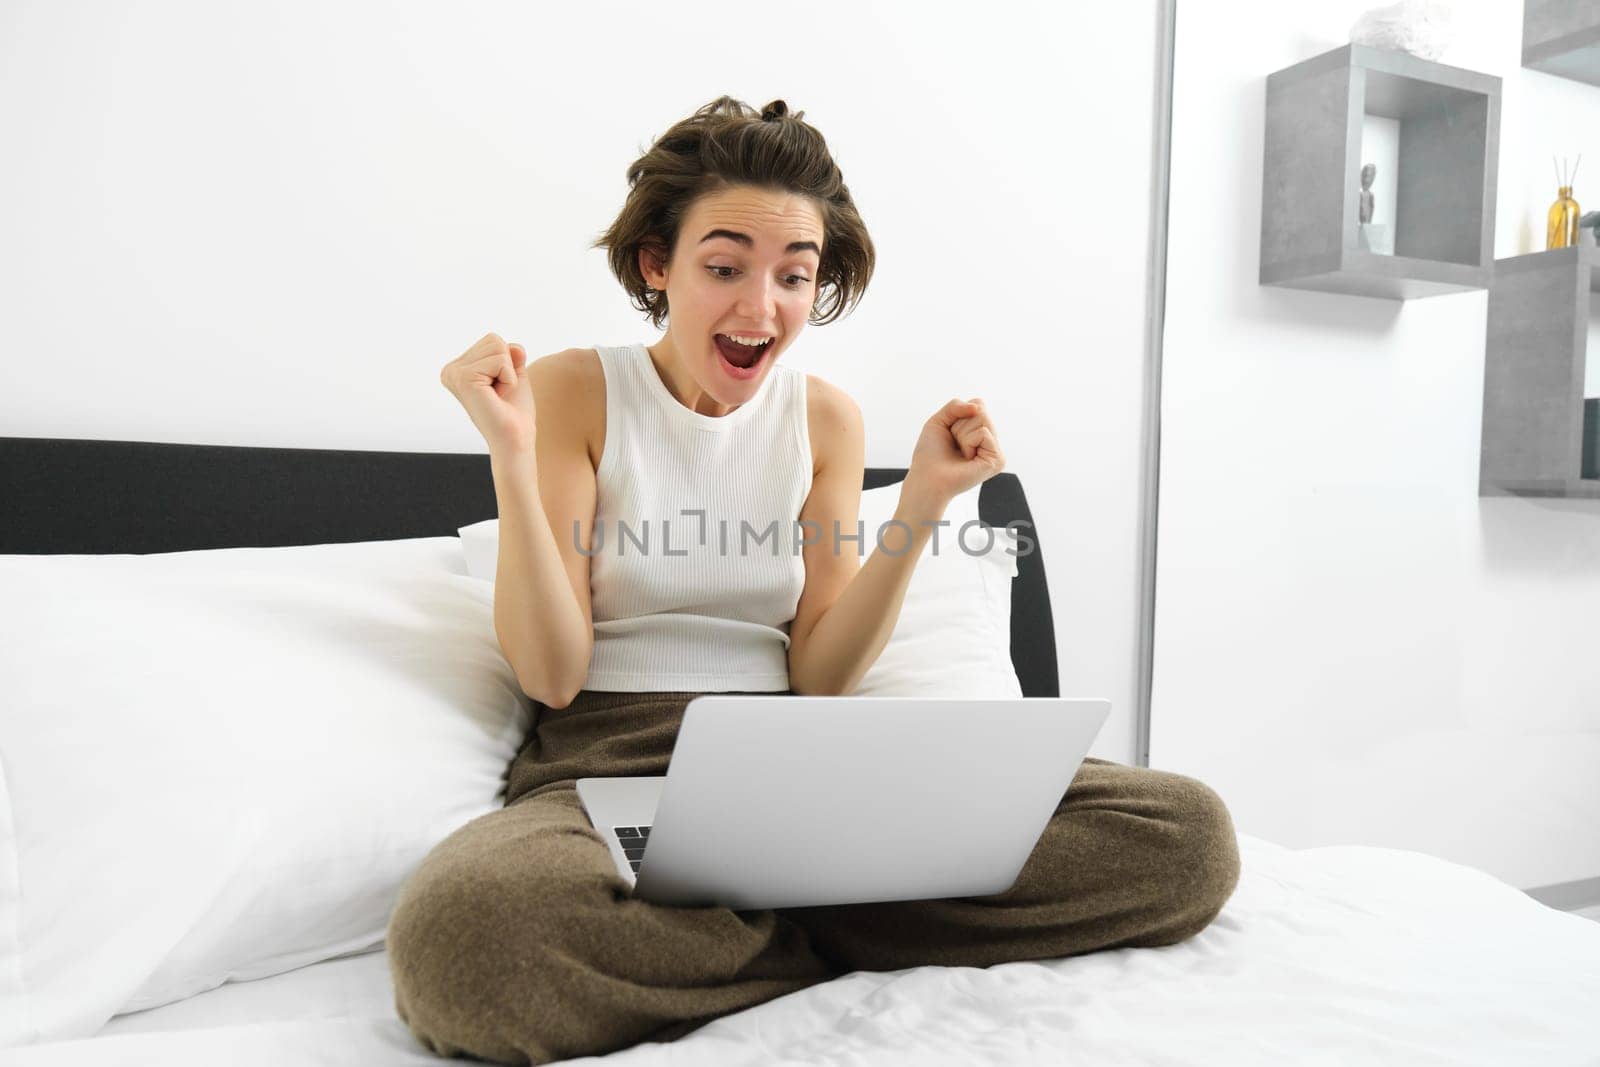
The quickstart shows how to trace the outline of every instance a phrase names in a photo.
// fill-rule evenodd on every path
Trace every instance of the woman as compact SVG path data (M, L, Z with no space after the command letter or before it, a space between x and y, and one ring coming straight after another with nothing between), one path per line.
M524 349L490 333L440 373L487 440L500 514L494 621L501 646L539 714L509 773L505 807L466 824L437 846L402 889L387 934L399 1016L433 1052L535 1064L681 1036L715 1018L850 971L1060 957L1117 946L1166 945L1198 933L1219 911L1238 879L1232 820L1216 794L1190 777L1086 759L1014 886L997 896L759 911L666 907L633 898L575 795L577 777L664 775L685 705L698 692L851 693L889 639L917 558L950 500L1003 468L1004 456L981 400L950 400L924 424L900 492L896 518L864 565L856 557L858 512L864 461L862 416L839 388L778 363L809 321L826 323L859 298L873 270L874 248L821 134L776 100L760 112L724 96L668 130L629 170L630 197L598 244L636 305L666 331L656 344L567 350L527 364ZM749 549L710 532L788 526L822 535ZM660 539L621 543L624 529L656 528Z

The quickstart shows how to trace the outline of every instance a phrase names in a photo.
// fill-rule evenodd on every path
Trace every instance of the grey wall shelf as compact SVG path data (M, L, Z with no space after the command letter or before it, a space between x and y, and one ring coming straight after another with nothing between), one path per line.
M1584 394L1591 292L1600 290L1600 251L1585 232L1584 242L1576 246L1496 260L1488 295L1483 420L1480 466L1480 496L1520 496L1600 499L1600 479L1583 477L1585 401Z
M1488 287L1492 264L1501 80L1493 76L1431 62L1404 53L1350 44L1271 74L1267 77L1260 270L1260 284L1396 299L1432 296ZM1365 115L1383 116L1400 122L1394 255L1375 254L1360 247L1358 202L1363 125Z
M1600 0L1524 0L1522 65L1528 68L1594 85L1600 85Z

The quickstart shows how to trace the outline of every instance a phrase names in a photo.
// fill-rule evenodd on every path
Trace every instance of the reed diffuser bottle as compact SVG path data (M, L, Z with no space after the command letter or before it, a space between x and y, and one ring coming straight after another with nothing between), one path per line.
M1558 197L1549 210L1547 218L1547 249L1555 249L1577 245L1579 237L1580 206L1572 195L1572 181L1581 162L1581 153L1570 176L1563 179L1561 169L1557 167Z

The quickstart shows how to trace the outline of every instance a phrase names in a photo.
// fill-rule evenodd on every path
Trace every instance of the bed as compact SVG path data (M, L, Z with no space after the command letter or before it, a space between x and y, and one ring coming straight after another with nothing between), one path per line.
M431 842L497 803L495 780L528 725L528 706L492 644L492 589L463 557L463 533L496 513L487 456L0 437L0 1010L0 1065L253 1064L404 1065L436 1062L396 1019L381 935L385 907ZM1353 846L1290 850L1250 835L1238 833L1243 869L1238 889L1210 928L1183 944L988 967L856 972L714 1022L682 1039L571 1062L619 1064L1600 1064L1600 924L1549 908L1490 875L1415 852ZM968 503L983 525L1027 531L1030 552L963 554L920 567L877 685L994 692L1060 695L1043 553L1020 481L1008 472L987 481ZM960 596L980 600L985 650L945 653L921 615ZM904 470L870 469L863 500L883 501Z

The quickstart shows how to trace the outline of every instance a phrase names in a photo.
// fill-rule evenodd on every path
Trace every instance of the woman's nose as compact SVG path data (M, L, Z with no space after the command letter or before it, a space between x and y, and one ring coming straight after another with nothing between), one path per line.
M739 314L759 318L764 322L775 316L776 307L776 284L772 279L753 275L750 282L741 288Z

